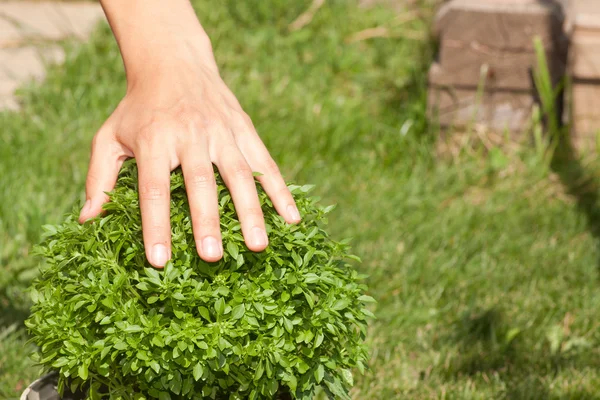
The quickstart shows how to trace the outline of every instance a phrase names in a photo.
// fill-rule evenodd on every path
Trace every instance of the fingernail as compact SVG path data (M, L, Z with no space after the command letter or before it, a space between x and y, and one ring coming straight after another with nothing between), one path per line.
M289 216L292 220L297 222L301 220L301 217L299 212L296 206L294 205L288 205L287 210Z
M222 248L219 244L216 238L208 236L203 239L202 244L202 250L204 255L213 258L220 258L222 255Z
M268 242L268 238L264 229L258 227L254 227L251 232L252 232L251 236L252 244L257 247L263 247L267 246Z
M162 267L167 263L168 259L168 254L166 246L162 244L157 244L153 246L151 256L152 260L151 260L154 265L158 267Z
M88 199L84 204L84 205L81 210L80 214L80 218L88 214L91 208L91 200Z

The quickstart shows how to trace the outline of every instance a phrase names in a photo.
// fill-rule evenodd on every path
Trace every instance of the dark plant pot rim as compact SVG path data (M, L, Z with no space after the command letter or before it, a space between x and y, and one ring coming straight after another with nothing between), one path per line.
M55 372L51 372L41 377L29 385L21 395L20 400L84 400L86 396L86 392L80 391L73 393L67 388L65 388L65 393L63 397L60 396L57 389L59 373ZM287 394L279 394L278 399L287 400L291 400L291 395Z
M72 393L67 388L63 397L60 396L57 389L58 381L59 376L57 372L51 372L41 377L29 385L21 395L20 400L85 400L85 392Z

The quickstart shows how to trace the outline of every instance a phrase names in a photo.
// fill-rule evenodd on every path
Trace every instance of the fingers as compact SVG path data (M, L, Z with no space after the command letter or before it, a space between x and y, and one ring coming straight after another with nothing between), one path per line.
M265 149L265 152L257 151L258 155L249 156L247 158L253 171L259 172L263 175L256 177L271 200L278 213L289 223L296 223L300 222L301 218L300 214L293 198L275 162Z
M79 219L81 223L98 215L102 210L102 205L108 201L109 199L105 192L111 191L114 187L121 167L126 157L121 150L119 144L110 135L100 132L93 138L91 157L86 180L86 201L81 211Z
M300 223L301 217L295 202L283 178L277 165L260 139L249 119L237 130L238 136L238 145L252 170L263 174L256 178L260 183L271 200L278 213L289 223Z
M218 168L232 196L241 226L246 245L252 251L262 251L267 247L268 243L263 214L260 205L253 175L250 167L236 145L232 143L222 147L215 158Z
M139 193L144 243L147 259L155 267L163 267L171 257L170 201L170 170L169 159L164 154L157 150L144 149L136 153L138 167Z
M223 248L219 220L219 211L215 179L213 169L206 146L197 146L185 151L181 158L182 168L184 176L186 189L188 196L193 227L193 231L197 249L201 258L208 262L215 262L222 258Z

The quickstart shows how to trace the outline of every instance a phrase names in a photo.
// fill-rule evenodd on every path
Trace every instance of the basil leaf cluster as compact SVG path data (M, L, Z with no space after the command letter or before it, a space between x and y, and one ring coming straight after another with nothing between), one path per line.
M364 371L367 355L364 343L367 321L372 315L366 305L374 300L366 295L362 277L352 267L348 244L332 240L323 228L332 207L321 207L307 194L311 187L289 185L304 219L299 225L289 225L277 214L265 192L256 184L271 244L264 252L254 253L245 246L230 193L216 171L222 230L225 253L223 259L215 263L204 262L197 254L182 171L178 169L171 174L172 259L163 270L154 269L147 262L143 246L136 163L132 160L125 163L103 215L82 225L77 222L78 209L74 208L60 226L45 226L45 239L36 251L46 259L31 291L34 304L27 325L34 341L39 347L38 360L49 370L60 371L60 387L85 388L89 399L271 399L283 398L312 399L318 386L331 398L347 399L353 383L352 370Z

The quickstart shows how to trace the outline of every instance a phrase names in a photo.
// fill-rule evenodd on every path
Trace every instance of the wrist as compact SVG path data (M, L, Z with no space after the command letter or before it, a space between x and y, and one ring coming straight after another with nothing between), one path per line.
M133 87L138 82L145 82L158 75L164 76L179 75L187 70L192 71L199 66L216 71L217 67L210 42L207 36L179 36L172 38L162 37L160 43L156 42L146 49L136 49L123 55L128 87Z
M129 84L150 74L155 74L159 71L168 71L194 64L202 63L208 68L216 68L211 45L209 37L203 29L188 0L171 0L167 3L163 0L100 0L121 51Z

